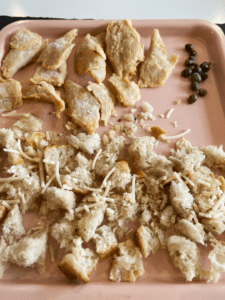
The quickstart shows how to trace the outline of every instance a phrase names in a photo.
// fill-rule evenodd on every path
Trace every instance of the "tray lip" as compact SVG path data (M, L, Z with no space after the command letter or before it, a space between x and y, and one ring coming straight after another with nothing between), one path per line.
M77 285L69 284L65 281L60 285L50 283L48 284L39 283L35 284L34 283L4 282L0 282L1 290L0 294L2 299L9 299L8 294L17 296L17 299L24 299L24 293L27 290L30 294L33 293L33 295L41 293L46 292L47 298L45 299L65 299L63 298L68 295L68 299L72 299L71 292L72 288L79 289L78 296L80 300L88 296L90 297L91 288L104 286L106 285L110 287L111 292L117 293L120 289L121 283L117 285L111 282L104 283L100 282L94 282L84 286L85 288L80 289ZM159 296L165 295L162 290L164 289L168 290L168 299L174 299L172 300L180 299L179 296L183 295L184 291L188 294L189 287L192 286L192 291L200 293L202 285L204 284L204 294L209 293L212 288L216 292L218 296L222 295L225 290L225 285L221 283L214 284L213 286L204 282L183 283L177 283L155 282L150 284L144 283L138 284L122 283L122 284L131 286L130 293L129 291L130 299L134 299L135 295L130 294L136 287L144 287L144 290L137 292L144 297L141 299L156 299L156 293L159 292ZM220 29L217 25L209 21L198 19L132 19L132 22L142 22L144 26L153 21L156 24L170 23L169 26L175 26L179 24L182 27L187 27L190 23L192 26L208 28L220 39L224 37L224 33L222 36L216 26ZM39 20L25 20L15 21L4 27L0 32L0 40L5 37L5 33L22 24L29 24L42 23L42 28L47 23L56 28L62 26L62 23L79 22L89 23L96 22L104 24L104 23L113 21L114 20L102 19L91 19L86 20L84 19L41 19ZM100 296L101 294L102 299L106 299L107 295L107 291L103 291L100 287L98 294L97 292L94 297ZM60 291L60 295L48 295L46 287L51 287L51 290ZM120 294L122 295L117 294L117 299L124 299L126 293ZM153 298L147 293L151 289ZM225 48L223 44L223 53L225 57ZM174 289L176 286L176 297L174 294ZM222 299L221 297L216 299ZM59 26L54 25L59 24Z

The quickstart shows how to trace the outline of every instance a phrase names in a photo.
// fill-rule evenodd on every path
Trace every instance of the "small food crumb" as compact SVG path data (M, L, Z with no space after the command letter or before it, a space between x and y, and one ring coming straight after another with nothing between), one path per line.
M174 127L177 127L177 121L174 121Z
M156 139L158 139L162 136L160 135L166 135L167 133L167 131L166 131L160 127L156 126L153 126L152 128L151 126L151 130L153 135Z
M162 114L160 114L159 117L164 118L164 115Z
M178 99L176 102L178 105L181 104L182 100Z

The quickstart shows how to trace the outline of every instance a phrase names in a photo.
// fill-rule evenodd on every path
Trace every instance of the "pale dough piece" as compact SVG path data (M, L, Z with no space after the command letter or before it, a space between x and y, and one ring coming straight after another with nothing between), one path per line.
M106 56L104 51L105 43L105 33L101 33L94 37L89 34L86 35L79 45L77 52L76 61L76 72L81 75L86 75L87 73L98 83L104 81L106 74Z
M62 37L47 45L47 46L41 54L37 60L38 64L39 62L43 68L46 68L50 70L55 70L62 66L65 62L70 54L75 44L72 44L72 42L77 35L77 29L73 29L68 32Z
M144 61L141 65L140 70L140 78L138 84L140 88L147 87L155 87L164 85L166 81L172 72L178 59L178 55L172 54L167 60L167 53L165 45L163 43L158 30L154 28L151 38L151 42L150 47L147 53Z
M53 86L43 81L40 82L41 85L36 85L24 87L22 90L22 95L23 99L27 100L31 100L39 102L40 101L54 104L56 108L56 115L59 119L61 116L61 112L65 110L65 102L61 99L60 94L60 92L56 91Z
M104 125L107 126L108 121L111 115L111 114L115 113L114 105L115 103L115 98L114 96L106 86L102 83L97 84L97 83L88 82L87 90L93 93L93 94L101 104L101 120L104 121Z
M68 105L67 114L70 118L71 117L73 122L81 127L86 130L88 134L93 134L95 130L99 127L100 113L99 114L100 105L97 99L86 89L70 80L66 80L64 85L66 94L66 101Z
M41 67L43 66L38 66L38 67L33 77L29 79L30 82L34 84L40 84L41 81L44 81L54 86L60 87L64 83L66 75L67 75L67 66L66 61L61 67L56 70L51 70Z
M18 81L11 79L4 80L0 78L0 109L6 111L11 110L22 105L23 103L22 99L22 95L21 91L22 87L20 83Z
M3 76L6 78L12 78L19 69L25 66L36 59L40 53L46 46L48 42L46 39L43 43L42 41L42 37L35 33L33 33L28 30L24 29L19 29L21 30L16 31L11 43L11 48L4 60L1 67Z
M133 105L138 101L140 100L141 96L140 90L138 86L135 82L132 82L125 78L124 79L120 79L117 75L113 74L114 75L110 77L109 80L113 85L115 87L117 94L117 98L123 105L127 107Z
M106 41L106 53L108 58L112 65L116 75L122 78L130 78L136 74L137 65L144 60L144 46L140 44L140 35L132 26L131 20L124 20L122 21L114 21L109 24L107 28Z

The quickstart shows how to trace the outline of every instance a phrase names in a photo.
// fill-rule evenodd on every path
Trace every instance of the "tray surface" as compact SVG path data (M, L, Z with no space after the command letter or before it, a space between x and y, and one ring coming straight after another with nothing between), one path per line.
M225 73L225 65L224 38L220 31L209 22L198 20L138 20L131 22L141 36L141 42L147 51L149 46L151 33L154 28L158 28L169 55L174 54L179 55L176 67L164 86L155 88L147 88L141 89L142 98L135 106L140 106L143 101L149 102L154 108L153 114L156 118L155 121L146 121L152 126L159 126L168 131L168 135L178 134L189 128L190 132L186 137L194 146L215 145L225 145L225 87L224 83ZM167 295L166 299L184 299L190 299L190 289L194 299L212 299L208 296L212 293L222 299L225 276L222 275L220 281L216 284L207 284L203 282L186 283L181 273L173 266L168 254L162 250L157 253L143 260L146 273L133 284L121 283L114 283L109 281L109 261L99 262L96 269L91 275L91 281L86 285L75 285L69 282L58 269L56 264L51 263L47 256L47 266L45 275L40 276L35 269L14 267L8 270L0 282L0 299L13 299L16 295L18 299L62 299L66 297L70 300L77 296L79 299L96 298L119 299L138 299L141 295L143 299L161 299ZM80 76L74 72L74 58L77 47L82 38L88 33L95 35L104 31L110 21L45 20L37 21L17 21L3 29L0 33L0 62L8 51L11 38L15 31L20 28L26 28L41 35L44 39L48 38L50 42L61 36L72 28L78 28L78 35L75 40L75 46L67 61L68 67L68 78L85 87L88 81L94 81L90 76ZM206 88L208 92L207 96L198 100L194 105L187 105L187 99L191 92L188 80L180 76L185 60L188 56L184 49L184 45L191 42L197 52L196 62L212 61L213 65L209 73L209 78L201 84L201 88ZM58 119L53 115L48 113L55 110L51 105L43 103L26 103L21 107L16 112L29 112L44 120L43 131L53 130L59 133L65 132L62 119ZM28 80L35 72L37 65L33 63L18 72L13 78L20 81L23 87L28 85ZM169 144L161 141L155 150L157 153L168 154L170 149L174 147L176 139ZM118 121L125 113L129 113L131 109L116 105L117 117L111 117L109 121L116 125ZM9 128L17 119L0 117L1 127ZM169 119L160 119L159 114L166 114L171 107L175 109ZM100 126L97 132L104 135L112 125L106 127ZM32 215L27 215L24 225L37 222L37 218L31 221ZM59 261L62 253L56 249L55 254L56 261ZM146 131L139 129L138 136L150 134ZM182 100L181 104L175 104L178 99ZM174 127L174 121L177 121L178 127ZM201 251L205 252L204 247L200 247ZM188 292L188 298L183 294ZM208 265L207 260L202 263ZM63 93L63 89L59 89Z

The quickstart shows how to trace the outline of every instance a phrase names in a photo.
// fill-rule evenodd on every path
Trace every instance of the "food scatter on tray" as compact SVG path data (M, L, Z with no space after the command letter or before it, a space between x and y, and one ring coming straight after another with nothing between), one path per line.
M41 272L45 271L46 252L50 253L51 261L55 263L54 250L49 241L50 236L56 240L59 248L65 250L63 258L57 262L59 270L69 279L87 283L93 269L97 267L99 260L110 259L109 279L116 282L123 281L133 282L145 273L142 257L146 258L162 248L171 257L171 261L182 273L188 282L194 279L217 282L225 268L225 242L215 238L225 231L225 180L223 176L215 176L211 169L225 170L225 154L221 146L194 147L183 136L190 132L189 128L172 136L167 134L166 127L150 126L144 121L155 120L152 104L144 101L140 107L136 106L141 97L140 89L163 87L176 65L179 55L171 54L169 58L158 29L153 29L148 51L144 55L144 47L140 42L140 36L129 20L109 22L106 31L94 36L87 34L79 44L76 54L75 71L82 76L89 74L96 82L88 82L85 88L67 77L67 60L75 44L78 30L72 29L53 42L43 41L41 36L24 28L16 31L11 41L10 50L2 62L0 88L0 107L2 111L12 111L1 114L4 118L19 117L10 129L0 129L0 146L7 156L2 169L4 174L0 180L0 216L2 231L0 250L0 278L12 263L23 267L36 266ZM29 113L17 113L14 109L23 105L23 100L48 102L54 105L57 117L67 116L66 130L73 132L60 141L58 135L52 131L42 132L43 121ZM201 96L206 95L206 90L199 89L199 83L207 78L210 64L204 63L199 66L195 63L196 50L188 43L185 48L190 55L182 76L191 78L191 89ZM37 69L30 81L31 85L24 87L12 78L17 71L33 61L38 63ZM130 108L130 112L118 120L117 124L101 137L96 131L101 121L107 126L111 116L117 118L116 103ZM40 213L38 225L26 231L23 224L24 215L31 211ZM201 267L199 245L211 245L213 249L207 254L212 266L208 269ZM168 156L158 154L154 148L160 143L168 143L176 138L176 148L171 150ZM175 109L171 108L165 115L159 115L163 119L168 120ZM144 129L147 133L141 137L134 136L138 128ZM114 73L106 80L108 60ZM187 100L193 104L197 98L196 93ZM61 95L57 87L64 87L65 99ZM131 79L135 74L138 78L138 83ZM54 211L56 218L47 217ZM174 127L178 126L175 120Z

